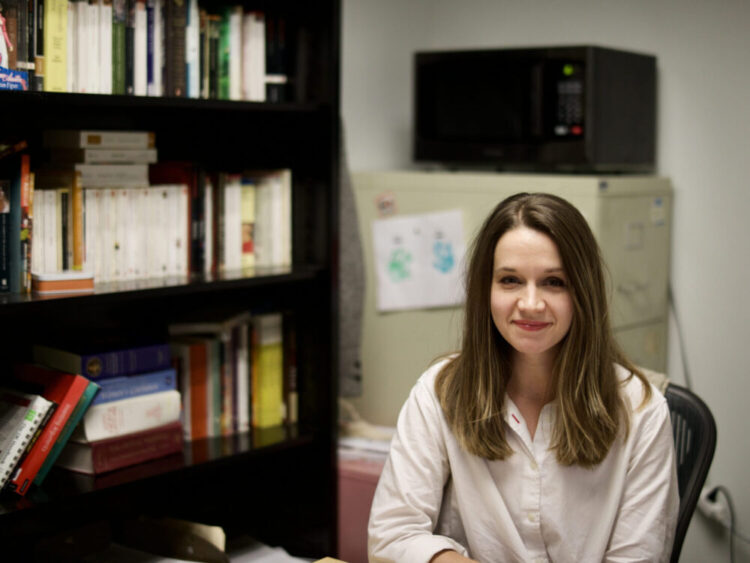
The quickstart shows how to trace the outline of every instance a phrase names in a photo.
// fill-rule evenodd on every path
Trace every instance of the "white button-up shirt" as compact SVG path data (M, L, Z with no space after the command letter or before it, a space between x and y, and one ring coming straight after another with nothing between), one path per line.
M451 549L482 562L652 562L669 560L679 505L670 414L664 397L652 386L652 399L640 409L643 389L640 380L633 377L621 388L630 411L630 429L627 439L617 438L604 460L593 468L560 465L550 448L556 405L555 401L543 407L533 440L518 408L506 395L504 413L507 441L515 453L503 461L490 461L467 453L459 445L447 423L434 389L435 377L445 363L433 365L418 381L400 413L396 434L373 500L368 532L369 562L427 563L440 550ZM623 381L629 374L617 365L617 376Z

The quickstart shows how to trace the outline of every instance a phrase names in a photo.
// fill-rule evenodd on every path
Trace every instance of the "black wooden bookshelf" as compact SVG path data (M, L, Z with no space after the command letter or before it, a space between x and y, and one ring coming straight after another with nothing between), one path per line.
M282 104L233 101L34 92L0 92L3 119L0 136L27 139L33 169L43 129L153 130L160 160L192 161L208 169L227 171L291 168L293 182L292 229L293 263L291 267L224 274L97 284L92 294L53 298L14 294L0 294L0 368L5 374L13 362L27 359L31 345L46 338L107 332L115 336L166 339L168 325L187 316L229 314L255 309L293 312L297 325L297 352L300 415L298 424L185 444L184 452L94 478L54 469L43 484L22 498L7 492L0 495L0 538L3 544L3 560L35 560L34 545L49 545L49 539L104 522L111 525L140 514L177 517L223 526L228 535L249 535L298 555L314 558L335 554L337 521L335 450L337 390L336 277L338 226L340 0L262 2L249 0L245 7L277 11L288 17L288 41L298 51L293 74L296 98Z

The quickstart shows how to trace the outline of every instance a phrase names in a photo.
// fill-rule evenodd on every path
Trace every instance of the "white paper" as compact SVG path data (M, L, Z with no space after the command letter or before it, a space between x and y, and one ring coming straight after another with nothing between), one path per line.
M422 308L456 306L464 301L463 274L465 247L462 215L460 209L440 212L397 216L373 221L374 255L377 285L377 308L380 312Z

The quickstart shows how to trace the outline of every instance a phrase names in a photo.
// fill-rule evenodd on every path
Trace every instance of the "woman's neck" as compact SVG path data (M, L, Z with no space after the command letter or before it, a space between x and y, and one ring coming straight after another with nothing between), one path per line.
M538 404L540 408L554 398L554 364L556 355L552 353L536 356L531 356L515 353L512 362L512 374L507 389L508 394L514 399L518 398Z

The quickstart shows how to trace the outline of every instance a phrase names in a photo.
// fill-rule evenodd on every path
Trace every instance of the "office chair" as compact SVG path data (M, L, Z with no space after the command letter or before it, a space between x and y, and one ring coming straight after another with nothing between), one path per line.
M664 393L670 410L673 429L680 501L677 525L672 552L671 563L677 563L688 527L696 506L709 470L716 446L716 424L709 408L700 398L687 388L670 383Z

